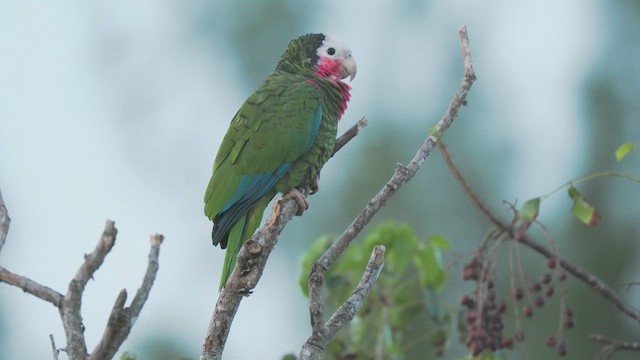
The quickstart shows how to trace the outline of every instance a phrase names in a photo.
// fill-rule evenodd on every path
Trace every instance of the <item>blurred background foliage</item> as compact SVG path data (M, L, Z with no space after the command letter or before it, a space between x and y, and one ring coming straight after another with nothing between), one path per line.
M452 155L477 192L500 213L503 201L522 201L545 193L574 177L606 169L638 173L637 159L615 163L613 153L621 143L640 139L640 44L640 2L573 1L560 4L402 1L304 2L291 0L215 2L189 1L38 4L32 1L0 4L0 185L14 223L0 261L10 269L62 290L99 233L105 217L116 219L122 239L88 291L83 313L89 341L97 341L116 292L122 287L134 289L143 270L147 233L162 232L168 237L161 256L159 280L124 350L132 350L142 359L196 358L215 299L222 252L209 246L209 225L201 212L202 198L215 152L233 113L274 67L288 40L304 32L327 31L350 43L359 66L351 103L340 127L345 129L364 115L371 124L324 168L318 193L312 197L310 211L287 227L254 295L243 303L225 351L229 359L276 358L297 349L310 333L305 300L294 277L300 257L321 234L340 233L392 173L396 163L408 161L444 111L462 73L456 29L464 22L468 25L478 78L469 96L469 103L445 138ZM619 285L637 279L640 200L636 185L620 179L598 179L578 187L602 213L602 225L591 229L572 218L569 199L560 194L542 205L540 219L557 238L561 253L616 287L637 305L639 290ZM442 260L448 276L439 297L442 306L456 307L460 296L472 289L460 279L461 266L487 231L488 223L474 210L438 157L431 157L418 175L378 215L369 228L391 219L406 224L418 235L442 233L452 244ZM60 345L64 336L54 309L8 286L0 286L0 358L49 358L48 333L53 333ZM594 331L625 340L637 340L638 328L587 287L569 279L568 300L575 312L576 328L567 333L570 360L590 358L600 349L586 338ZM558 314L551 304L524 323L529 359L550 358L554 352L541 345L556 328ZM547 262L527 256L527 272L541 272ZM467 351L453 340L445 357L464 356ZM436 352L423 342L422 358L428 359ZM629 354L617 354L614 359L635 358ZM508 269L502 266L503 279L508 281Z
M356 317L340 331L327 348L326 358L363 360L374 359L405 359L420 358L426 353L444 355L453 323L451 319L457 316L454 308L444 308L438 297L446 281L446 274L442 261L442 251L450 248L448 240L435 234L422 239L408 226L388 221L380 224L370 231L362 241L352 243L343 255L343 261L330 268L325 274L323 295L326 316L330 317L350 296L358 284L375 245L385 245L385 264L374 287ZM302 258L299 283L303 292L308 297L308 279L312 264L330 245L336 236L323 236L316 240Z

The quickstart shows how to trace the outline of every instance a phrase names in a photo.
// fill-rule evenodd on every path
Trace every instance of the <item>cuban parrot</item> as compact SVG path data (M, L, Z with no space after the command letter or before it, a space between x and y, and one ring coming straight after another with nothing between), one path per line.
M235 265L237 255L243 243L251 237L260 224L265 208L277 193L284 193L283 198L294 198L298 204L298 216L308 207L308 201L295 187L307 186L315 193L320 170L332 154L335 144L338 122L345 110L350 97L350 86L341 80L349 77L351 81L356 75L356 63L349 48L330 35L319 34L307 34L292 40L281 57L274 71L243 104L233 118L217 153L213 166L213 172L204 197L204 213L213 222L212 243L226 250L220 285L222 290Z

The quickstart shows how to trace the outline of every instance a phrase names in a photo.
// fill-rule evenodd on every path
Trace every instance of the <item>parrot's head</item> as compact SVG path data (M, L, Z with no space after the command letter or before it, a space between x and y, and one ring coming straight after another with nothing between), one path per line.
M348 77L352 80L356 76L357 68L356 63L349 48L338 40L331 36L323 34L306 34L291 41L286 51L282 56L276 69L296 73L310 71L318 75L335 80L344 79Z

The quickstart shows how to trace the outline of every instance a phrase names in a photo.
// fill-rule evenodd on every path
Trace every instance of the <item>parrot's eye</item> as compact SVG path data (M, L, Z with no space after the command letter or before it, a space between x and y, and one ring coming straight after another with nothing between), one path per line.
M331 47L327 49L327 54L330 55L334 55L336 51L333 47Z

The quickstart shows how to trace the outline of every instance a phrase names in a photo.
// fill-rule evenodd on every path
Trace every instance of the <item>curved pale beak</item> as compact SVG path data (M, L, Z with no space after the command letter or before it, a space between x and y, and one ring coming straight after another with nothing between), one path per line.
M351 82L355 77L357 72L357 66L355 61L353 57L350 54L342 61L340 75L342 79L346 79L344 78L349 77Z

